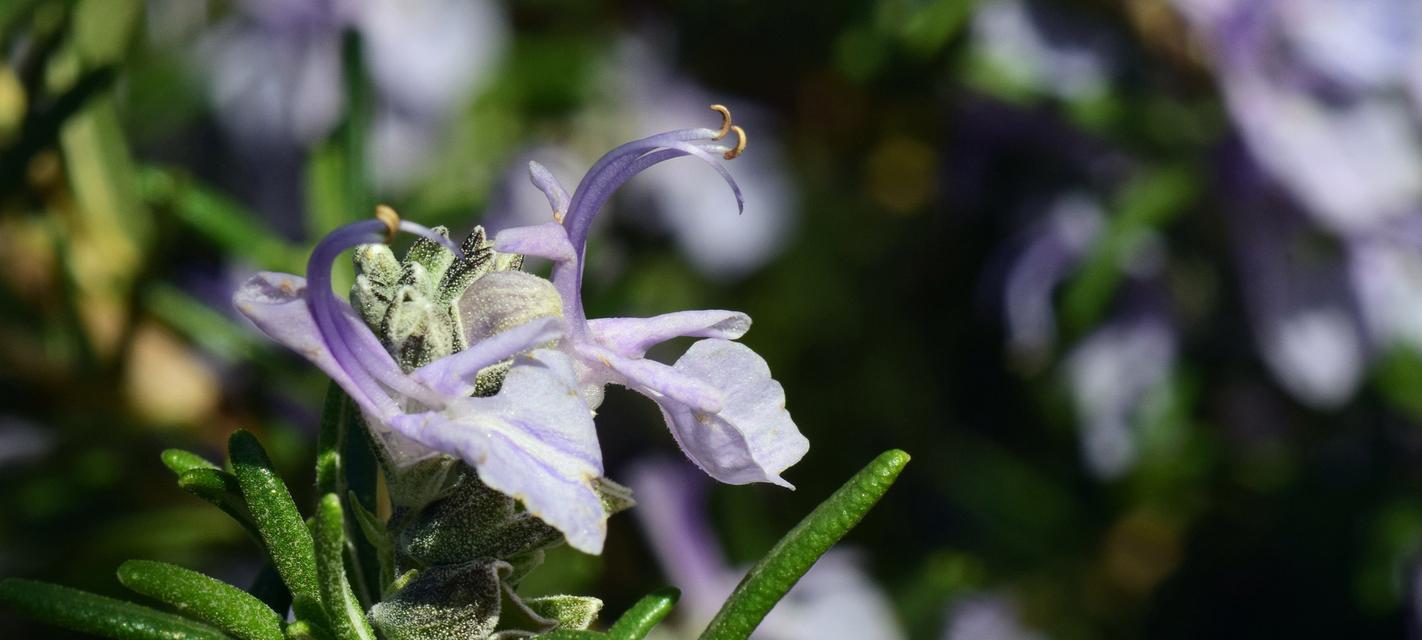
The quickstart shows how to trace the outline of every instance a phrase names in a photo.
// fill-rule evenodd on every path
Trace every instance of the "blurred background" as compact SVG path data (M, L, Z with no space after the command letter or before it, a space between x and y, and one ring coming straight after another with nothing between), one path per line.
M387 202L417 222L447 225L455 235L545 220L548 205L526 179L527 160L542 161L571 188L600 153L636 136L719 122L706 104L726 103L749 132L748 153L728 165L747 194L744 215L712 172L695 162L669 162L631 181L600 219L587 264L590 315L644 315L689 308L743 309L756 320L745 341L768 360L812 449L786 476L797 488L709 486L679 456L651 403L614 391L598 418L610 478L637 486L644 507L615 518L601 558L561 550L526 583L526 591L598 594L613 613L669 581L683 587L682 629L713 608L744 567L876 452L898 446L915 456L898 486L784 606L778 638L829 638L808 632L817 619L853 638L1422 637L1422 92L1422 3L1417 0L981 0L586 2L550 0L7 0L0 9L0 576L36 577L117 595L113 569L126 557L171 560L246 585L261 563L239 526L178 489L157 454L176 445L218 457L231 429L257 431L305 505L324 380L312 366L264 340L229 307L232 289L255 270L301 271L314 238ZM0 611L5 638L69 637Z

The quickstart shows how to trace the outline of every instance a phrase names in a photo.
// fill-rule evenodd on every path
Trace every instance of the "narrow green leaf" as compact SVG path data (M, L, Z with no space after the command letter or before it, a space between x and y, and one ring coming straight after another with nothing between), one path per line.
M179 473L178 486L183 490L218 507L238 522L259 542L263 539L259 530L248 509L235 476L221 469L201 467L193 467Z
M335 640L329 632L318 626L305 621L298 620L288 625L285 630L285 635L288 640Z
M219 469L218 466L197 454L183 450L174 448L162 451L161 458L164 464L176 474L180 476L185 472L191 469Z
M158 611L139 605L49 583L11 578L0 581L0 599L20 611L44 622L76 631L121 640L230 640L229 636L212 627L171 614Z
M292 592L294 608L299 619L325 621L319 606L320 596L317 581L314 541L285 484L272 468L268 457L254 436L243 430L235 431L229 441L229 453L235 475L252 517L279 574Z
M887 491L909 460L909 455L900 450L891 450L880 455L817 507L778 542L745 576L700 637L704 640L745 640L774 606L826 551L856 525Z
M352 492L348 494L348 502L351 506L352 514L365 540L372 548L372 554L377 559L377 571L373 596L385 591L394 581L394 543L384 526L377 517L361 505L355 494Z
M249 328L224 315L190 294L171 284L154 281L145 286L142 297L143 307L159 320L205 350L225 360L236 362L254 362L266 369L271 369L271 358L267 356Z
M344 480L344 471L341 458L345 440L347 436L345 411L347 406L346 397L342 390L333 382L329 385L325 398L318 436L315 473L318 495L333 493L339 495L345 493Z
M539 640L605 640L614 637L606 634L590 631L578 630L556 630L549 633L536 636Z
M318 504L315 521L317 564L321 595L334 633L342 640L375 640L376 636L366 617L347 579L345 569L345 547L344 516L339 497L334 494L326 494Z
M254 597L244 591L197 572L167 563L138 560L130 560L119 567L117 574L121 583L136 592L171 605L183 613L222 629L243 640L282 640L281 616Z
M345 437L341 460L344 471L345 493L353 507L359 507L361 511L372 512L377 509L380 468L375 455L369 431L360 412L353 401L343 391L340 396L344 399ZM353 556L352 581L367 608L374 605L379 595L393 575L393 569L384 572L381 568L394 563L393 548L381 548L379 539L367 536L362 528L360 533L351 535L352 544L348 551Z
M666 588L654 592L642 598L618 619L608 631L608 636L616 640L641 640L662 620L668 615L679 598L680 594L679 590L672 588Z
M363 512L369 511L362 502L368 502L373 508L376 466L365 440L363 422L354 404L338 386L331 383L326 394L317 445L316 486L319 495L330 493L349 496L355 517L364 535L351 534L347 550L350 567L349 577L360 601L367 608L375 603L374 598L386 583L382 566L393 562L393 552L388 544L381 548L379 538L372 538L364 523L358 522Z
M303 252L266 227L258 216L227 196L180 172L148 166L138 168L139 189L145 201L174 217L180 224L223 250L224 254L246 258L262 269L296 271L304 264Z

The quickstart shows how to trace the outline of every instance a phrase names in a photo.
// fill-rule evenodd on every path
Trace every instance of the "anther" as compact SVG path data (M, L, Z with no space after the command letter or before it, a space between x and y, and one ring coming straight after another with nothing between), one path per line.
M714 104L709 106L710 109L722 115L722 124L718 132L712 139L719 140L725 137L731 129L732 125L732 117L728 108L719 104Z
M392 208L387 205L377 205L375 212L375 218L385 224L387 232L385 242L388 244L392 242L400 227L401 219L398 213Z
M747 143L747 135L743 128L739 126L731 126L730 130L737 134L738 141L735 147L723 154L724 159L731 160L739 156L745 150Z

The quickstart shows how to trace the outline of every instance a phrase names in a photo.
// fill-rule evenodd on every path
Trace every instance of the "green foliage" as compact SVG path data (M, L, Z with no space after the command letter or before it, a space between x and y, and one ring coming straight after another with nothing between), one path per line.
M344 562L346 546L344 515L339 497L335 494L326 494L318 504L315 522L316 557L321 599L329 618L333 630L339 638L354 638L360 640L374 640L375 636L347 579Z
M132 560L123 564L118 571L119 580L133 591L171 605L183 613L213 625L243 640L282 640L282 618L276 612L246 592L199 573L167 563L137 560Z
M198 454L178 449L169 449L162 452L161 459L168 468L180 476L187 471L194 469L207 469L216 470L220 468Z
M258 216L230 198L175 170L149 166L138 167L137 182L141 196L148 205L172 217L186 231L196 234L227 254L245 259L263 269L289 271L299 270L305 263L304 251L286 241L263 225Z
M372 621L387 640L442 640L456 638L483 638L494 631L499 619L501 593L499 572L509 566L501 562L475 561L458 565L441 565L422 570L411 580L373 608L370 613Z
M135 604L43 582L18 579L7 579L0 583L0 600L27 614L45 622L72 630L120 640L231 640L226 634L209 626Z
M248 510L237 480L232 474L216 468L196 467L181 472L178 479L178 486L185 491L216 506L242 525L258 540L262 539L261 533Z
M588 628L596 619L603 606L602 600L588 596L555 595L523 600L524 606L539 617L554 621L560 629L583 630Z
M910 459L904 451L892 450L882 454L854 476L783 537L746 575L701 636L705 640L741 640L747 637L778 602L826 551L856 525L887 491Z
M319 621L322 617L319 606L321 599L317 583L314 541L286 486L272 468L265 451L249 432L238 430L229 438L229 453L239 486L273 563L293 594L293 606L299 618Z
M655 592L641 599L626 612L609 628L608 635L619 640L636 640L644 637L663 619L668 615L681 594L677 589L667 588Z

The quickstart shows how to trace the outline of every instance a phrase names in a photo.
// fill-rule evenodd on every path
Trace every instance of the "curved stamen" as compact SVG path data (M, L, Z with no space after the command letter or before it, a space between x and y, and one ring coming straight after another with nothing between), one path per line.
M676 143L712 139L716 134L715 130L702 128L670 131L625 143L604 154L587 172L575 190L568 207L568 213L563 222L581 255L581 246L591 224L592 213L576 214L585 209L579 205L586 198L588 190L596 185L606 173L615 171L617 167L649 151Z
M362 244L381 243L392 227L430 239L461 255L450 240L421 225L401 220L386 206L387 215L376 214L379 219L357 222L339 228L321 240L313 250L308 262L306 303L329 352L363 392L378 404L391 408L399 403L389 392L394 392L434 409L442 408L446 401L440 394L411 380L374 336L349 313L348 308L331 292L332 268L336 258L346 250Z
M599 175L588 174L580 184L569 212L569 219L589 220L605 205L615 190L636 175L657 164L677 157L692 156L705 162L718 172L733 191L739 210L743 210L743 197L738 185L726 169L713 155L694 142L677 141L653 148L637 156L624 158L612 163ZM581 266L586 247L586 226L580 226L569 230L569 239L577 252L577 260L554 264L552 281L564 299L564 314L569 322L568 333L579 334L585 330L585 319L578 292L581 286L582 272ZM707 145L717 152L726 147L718 145ZM582 235L573 235L580 230Z
M748 141L746 132L741 126L731 126L730 129L737 134L738 142L734 148L724 153L723 158L727 160L732 160L739 156L745 150Z
M725 137L731 129L732 123L732 117L728 108L719 104L709 105L709 109L721 114L722 118L722 124L720 129L712 139L719 140Z

